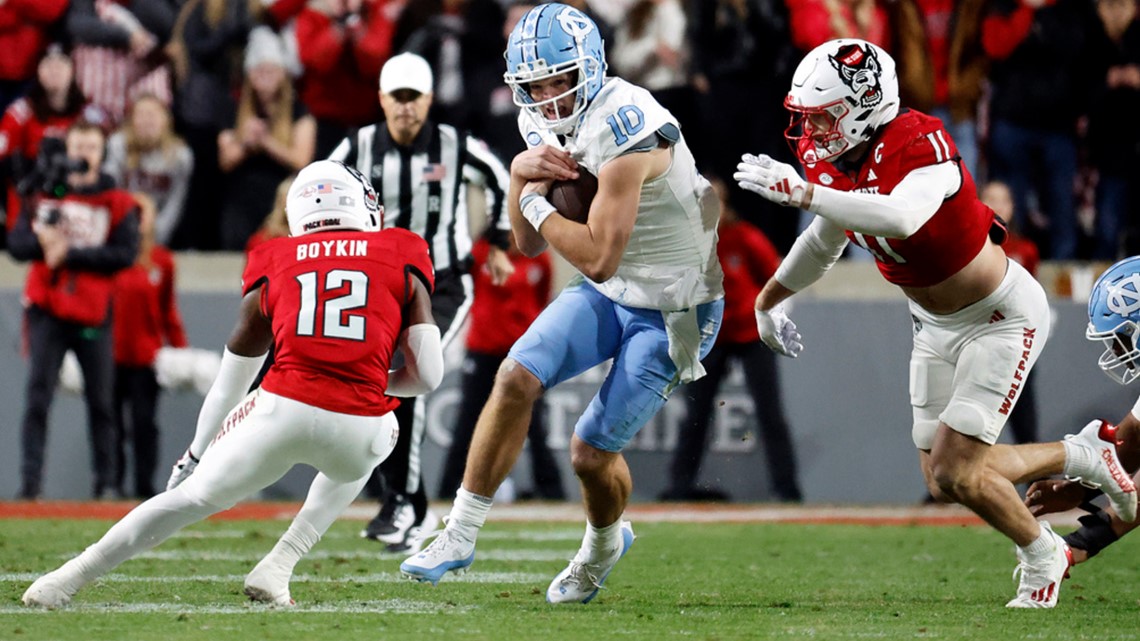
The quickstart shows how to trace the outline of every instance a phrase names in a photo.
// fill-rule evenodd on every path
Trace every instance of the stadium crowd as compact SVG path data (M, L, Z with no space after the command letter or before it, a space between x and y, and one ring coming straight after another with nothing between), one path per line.
M11 186L34 160L41 137L56 137L79 117L99 118L111 139L120 186L149 194L158 204L157 240L175 249L241 250L269 211L277 184L313 159L325 158L349 131L380 119L375 93L379 70L388 57L407 50L429 60L437 78L431 119L468 130L508 160L522 148L509 91L502 81L505 34L532 3L501 0L7 0L0 4L0 106L5 109L0 135L3 180ZM1140 124L1132 116L1140 106L1140 37L1135 0L576 0L604 29L611 73L650 89L678 117L703 171L725 177L745 150L788 156L781 134L788 120L781 104L794 63L805 52L833 37L861 37L882 46L898 61L903 104L942 117L979 185L996 178L1011 186L1019 228L1042 249L1042 259L1112 259L1137 252L1137 187L1128 179L1140 169ZM738 209L786 251L798 224L786 216L765 216L768 205L734 189ZM137 120L150 117L170 124L151 140L139 136ZM71 73L56 71L50 60L70 61Z

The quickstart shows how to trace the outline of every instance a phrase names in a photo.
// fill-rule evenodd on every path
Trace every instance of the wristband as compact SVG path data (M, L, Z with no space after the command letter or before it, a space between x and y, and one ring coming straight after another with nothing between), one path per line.
M539 194L535 193L529 193L520 200L520 205L523 215L531 224L537 232L545 220L552 214L556 212L555 208L546 198Z

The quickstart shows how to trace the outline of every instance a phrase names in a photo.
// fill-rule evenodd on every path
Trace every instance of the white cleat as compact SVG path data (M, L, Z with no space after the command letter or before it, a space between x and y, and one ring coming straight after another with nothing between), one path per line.
M400 566L401 573L407 578L421 582L430 582L433 586L438 584L442 577L449 571L462 576L475 559L475 544L452 530L446 528L438 532L436 539L421 551L405 560Z
M26 590L22 597L23 604L28 607L36 607L51 610L63 608L69 604L72 596L77 592L79 588L72 588L59 576L58 570L40 577Z
M1107 496L1114 511L1125 523L1135 521L1137 514L1137 491L1131 477L1120 463L1116 450L1116 426L1098 419L1090 422L1077 435L1066 435L1065 439L1076 445L1090 448L1093 452L1094 464L1094 472L1084 477L1069 477L1092 489L1099 489Z
M273 563L267 555L247 576L244 583L244 592L251 600L272 605L278 607L293 607L295 603L290 594L289 583L292 574L291 570Z
M1020 581L1016 597L1006 604L1006 608L1029 608L1034 609L1053 608L1057 602L1062 581L1070 575L1068 571L1072 564L1072 554L1070 548L1060 536L1054 533L1047 522L1042 521L1039 526L1048 533L1055 546L1044 559L1030 560L1020 547L1015 548L1019 563L1014 572L1015 579L1020 573Z
M588 551L580 549L567 568L557 575L548 588L546 598L549 603L589 603L598 593L610 572L629 549L635 539L630 521L623 521L621 525L621 549L615 549L608 558L594 561L590 561Z

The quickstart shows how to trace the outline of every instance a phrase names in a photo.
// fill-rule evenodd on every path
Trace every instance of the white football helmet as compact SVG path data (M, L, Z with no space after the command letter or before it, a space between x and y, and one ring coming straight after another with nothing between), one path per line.
M319 231L342 230L376 231L382 227L383 211L376 193L369 181L358 170L339 161L321 160L312 163L301 170L289 189L286 202L286 213L291 235L296 236Z
M898 113L900 100L895 62L883 49L866 41L857 39L836 39L818 46L805 56L794 73L792 85L784 104L792 114L791 122L785 134L796 155L806 164L835 159L853 147L870 139L877 130L892 120Z

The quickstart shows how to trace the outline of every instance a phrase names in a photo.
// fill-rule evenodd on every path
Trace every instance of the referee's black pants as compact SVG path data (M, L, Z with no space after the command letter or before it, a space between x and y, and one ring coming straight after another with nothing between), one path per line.
M376 468L369 483L374 489L378 486L382 488L381 503L400 494L412 503L418 524L427 512L428 501L422 478L421 459L421 447L426 431L425 421L426 403L422 397L401 399L401 405L394 411L399 427L397 443L391 454ZM432 297L432 313L442 335L442 345L445 349L461 328L469 312L473 296L472 277L463 269L449 269L437 272Z

